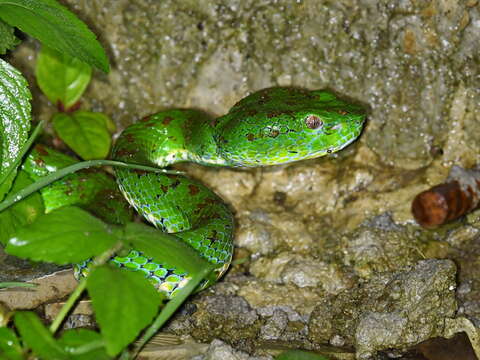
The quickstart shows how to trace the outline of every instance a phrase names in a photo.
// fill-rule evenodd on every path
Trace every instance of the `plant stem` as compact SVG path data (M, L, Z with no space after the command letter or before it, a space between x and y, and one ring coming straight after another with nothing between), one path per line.
M92 341L83 345L78 347L71 350L70 353L77 356L80 355L85 354L91 351L101 348L105 346L105 342L102 340L98 340L96 341Z
M61 169L44 177L32 184L24 188L18 192L7 197L4 201L0 203L0 212L11 206L17 202L25 198L31 194L59 179L67 175L86 168L97 166L111 166L155 172L158 172L172 174L184 174L181 172L134 164L130 164L122 162L110 160L102 160L92 160L80 162L74 164Z
M0 282L0 289L5 288L13 288L17 287L26 288L33 288L39 285L34 283L20 282Z
M87 278L82 278L81 280L75 289L73 293L71 293L67 301L61 309L54 320L50 326L50 330L54 335L63 321L86 287L87 282Z
M69 313L76 302L85 289L87 284L87 277L83 277L75 289L70 295L66 302L50 326L50 330L54 335L62 323L67 315ZM123 244L120 240L112 247L103 253L93 259L92 263L92 267L100 266L109 260L116 252L120 250Z
M35 140L38 136L43 128L43 120L39 122L30 136L27 141L21 149L16 159L10 166L7 170L4 175L0 180L0 185L4 183L9 177L13 171L17 168L22 159L28 151L32 145Z
M154 336L165 323L196 288L202 280L208 277L210 273L214 270L214 266L208 266L204 268L189 281L185 287L181 289L175 297L166 304L154 321L145 332L135 347L132 351L132 358L135 359L139 352L152 336ZM123 352L120 359L123 359Z

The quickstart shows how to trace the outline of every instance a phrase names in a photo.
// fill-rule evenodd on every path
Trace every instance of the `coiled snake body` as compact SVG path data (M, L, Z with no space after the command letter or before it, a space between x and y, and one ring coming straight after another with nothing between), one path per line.
M365 119L365 112L361 107L342 100L329 91L309 91L293 88L270 88L256 92L239 101L226 115L213 119L201 111L176 109L159 112L126 128L117 140L112 152L113 159L126 162L161 167L165 167L178 162L188 161L211 166L252 167L281 164L318 157L340 150L356 139L360 133ZM233 216L227 205L215 193L199 182L184 176L116 168L115 173L120 190L131 205L152 224L163 231L172 233L195 248L205 259L217 265L218 278L228 268L233 250ZM117 205L118 197L110 179L102 173L97 172L74 174L46 188L42 193L48 211L63 205L75 203L91 209L98 213L104 208L103 217L113 222L123 222L129 211L124 205ZM171 297L191 278L185 271L162 264L135 250L131 250L126 256L115 256L111 261L118 266L144 272L160 291ZM36 148L25 168L33 178L38 178L70 162L65 156L50 150ZM88 273L88 262L77 265L77 273ZM51 161L57 161L56 165L46 166Z

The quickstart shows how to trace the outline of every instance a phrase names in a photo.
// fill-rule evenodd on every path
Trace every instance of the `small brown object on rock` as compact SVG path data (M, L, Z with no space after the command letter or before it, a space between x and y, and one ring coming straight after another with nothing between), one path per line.
M451 171L446 183L435 186L417 195L412 203L412 212L415 219L422 227L429 228L433 228L458 218L470 212L479 206L480 198L480 171L476 170L466 170L454 165Z

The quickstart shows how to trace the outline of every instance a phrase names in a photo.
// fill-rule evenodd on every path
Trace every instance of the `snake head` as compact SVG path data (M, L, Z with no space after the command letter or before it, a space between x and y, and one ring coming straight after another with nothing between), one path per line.
M352 104L337 97L334 93L324 90L310 91L294 88L280 88L276 87L262 90L243 99L232 108L229 113L219 119L219 124L217 140L219 151L226 160L234 166L258 166L282 164L295 161L314 158L339 151L352 142L360 135L366 116L366 112L361 106Z

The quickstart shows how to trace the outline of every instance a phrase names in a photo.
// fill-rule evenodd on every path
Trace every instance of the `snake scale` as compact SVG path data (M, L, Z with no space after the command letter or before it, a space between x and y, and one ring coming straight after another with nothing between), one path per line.
M112 150L112 159L162 168L176 163L187 161L209 166L255 167L281 164L318 157L341 150L359 136L366 116L362 107L338 98L334 93L324 90L309 91L295 88L274 87L258 91L240 100L223 116L214 119L199 110L173 109L159 112L127 127L118 138ZM228 267L232 257L234 222L232 212L220 197L200 182L182 175L165 174L120 168L114 168L118 189L113 179L101 170L87 170L68 176L41 190L47 212L62 206L75 204L84 207L109 222L122 224L132 218L131 206L154 226L165 232L172 233L195 248L203 258L216 265L217 280ZM133 248L129 253L112 257L111 262L117 266L143 272L156 288L170 298L189 281L190 275L165 263L159 263ZM76 160L49 148L37 146L30 155L24 169L34 181L51 172L72 164ZM77 274L88 274L88 261L75 265ZM128 204L122 199L122 193Z

